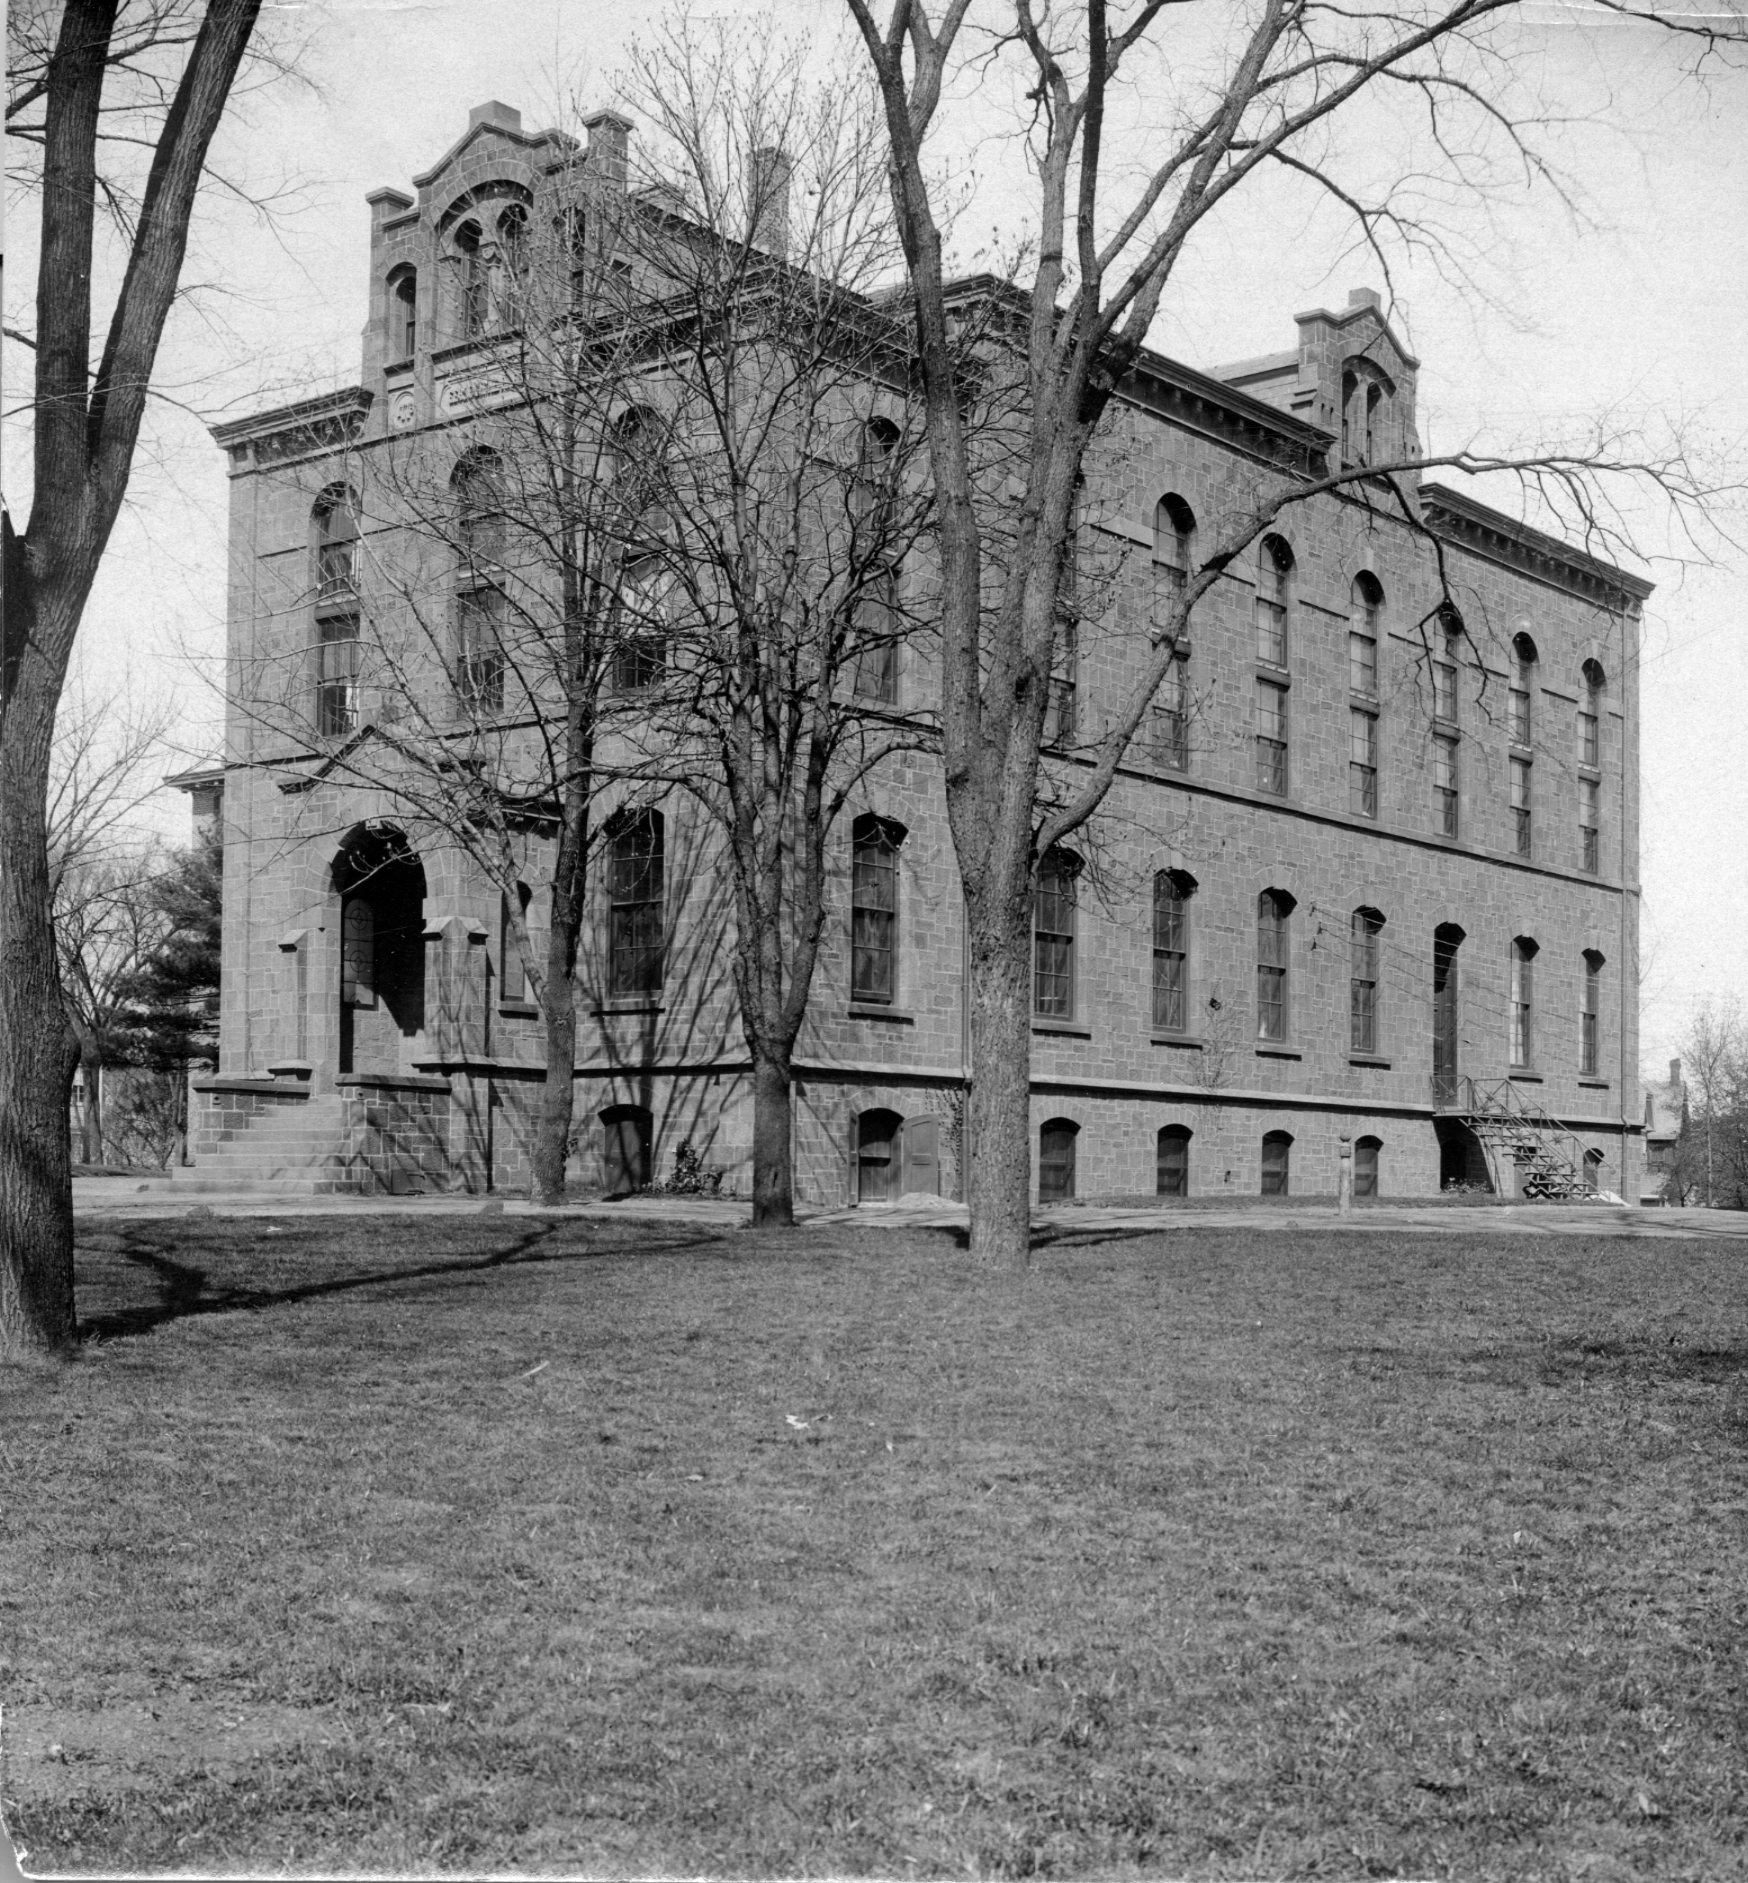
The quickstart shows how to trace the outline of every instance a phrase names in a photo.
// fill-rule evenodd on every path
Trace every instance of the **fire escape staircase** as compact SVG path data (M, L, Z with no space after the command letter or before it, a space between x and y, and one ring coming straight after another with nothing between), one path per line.
M1508 1079L1489 1085L1464 1076L1446 1109L1469 1127L1485 1149L1497 1193L1519 1191L1527 1200L1596 1200L1597 1193L1588 1175L1583 1145L1575 1135ZM1508 1165L1516 1170L1517 1182L1508 1182Z

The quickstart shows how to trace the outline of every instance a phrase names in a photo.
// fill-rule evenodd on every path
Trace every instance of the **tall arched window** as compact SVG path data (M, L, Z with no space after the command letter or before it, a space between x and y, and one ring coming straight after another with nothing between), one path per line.
M1264 538L1259 547L1254 609L1257 660L1264 664L1283 669L1288 665L1292 571L1294 560L1291 550L1282 538L1272 535Z
M325 490L314 511L317 666L317 727L323 737L343 737L355 730L358 723L358 677L360 666L359 615L357 592L358 525L352 495L343 485Z
M862 430L857 469L851 492L851 572L862 585L862 597L855 618L862 645L854 674L857 695L885 704L895 704L898 696L898 612L899 546L896 540L897 508L894 483L901 432L890 419L875 417Z
M1598 951L1586 950L1583 954L1583 976L1581 1000L1580 1071L1582 1076L1594 1077L1598 1075L1600 1059L1600 985L1605 959Z
M1167 1125L1159 1130L1156 1141L1156 1194L1160 1196L1187 1196L1189 1149L1192 1132L1183 1125Z
M1384 596L1380 582L1369 572L1362 571L1354 580L1350 591L1349 666L1350 694L1372 702L1378 697L1378 648Z
M1513 743L1526 748L1531 746L1534 676L1538 653L1534 639L1526 632L1518 632L1512 641L1512 667L1509 694L1510 739Z
M499 965L499 1003L521 1006L527 1002L529 989L524 955L517 941L509 897L500 895ZM532 892L527 884L517 882L517 911L526 931L528 910L532 900Z
M1295 900L1283 891L1270 889L1262 892L1257 901L1257 1037L1264 1041L1285 1041L1289 1022L1289 919Z
M851 919L851 1000L889 1005L896 998L898 974L897 898L898 894L897 858L905 833L903 827L870 813L857 818L853 827Z
M1583 690L1579 712L1579 765L1591 769L1600 769L1600 723L1601 701L1605 685L1604 671L1596 660L1585 660L1582 671Z
M1154 878L1153 927L1152 1025L1156 1033L1182 1033L1187 1029L1189 1008L1189 904L1196 885L1194 879L1181 871L1159 871Z
M1162 497L1155 507L1152 556L1155 581L1155 627L1158 632L1167 626L1169 615L1186 590L1193 559L1195 519L1188 502L1174 493Z
M1379 1192L1379 1159L1382 1146L1379 1137L1367 1135L1356 1139L1353 1150L1353 1193L1355 1197L1375 1197Z
M469 219L458 226L452 239L457 261L457 291L461 334L464 339L477 338L487 330L490 305L488 266L481 229L477 221Z
M1510 1065L1516 1069L1528 1069L1534 1065L1534 1015L1533 962L1540 949L1534 939L1518 937L1512 941L1510 956Z
M457 465L452 481L456 502L457 565L455 691L463 706L484 711L499 711L504 699L506 598L501 584L505 543L505 521L500 466L493 452L482 450L469 453Z
M1290 1155L1293 1139L1290 1133L1280 1130L1265 1133L1262 1142L1261 1165L1261 1194L1284 1196L1290 1194Z
M663 985L664 821L659 810L621 810L608 825L607 890L609 907L608 992L616 996L657 993Z
M400 359L411 359L416 351L418 332L418 292L416 271L409 266L396 271L390 278L390 346Z
M1384 917L1375 909L1361 907L1352 913L1350 931L1350 1050L1357 1054L1376 1055L1379 1050L1380 933L1384 925Z
M491 259L491 324L498 329L515 327L521 323L529 273L528 212L522 204L513 202L502 211L497 220L495 252Z
M1034 1013L1043 1018L1072 1019L1075 1008L1075 924L1079 859L1068 852L1052 848L1038 864L1034 900Z

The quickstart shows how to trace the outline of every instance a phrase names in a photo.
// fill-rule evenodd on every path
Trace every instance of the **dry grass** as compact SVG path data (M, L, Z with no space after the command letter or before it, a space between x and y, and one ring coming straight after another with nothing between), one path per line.
M751 1233L504 1219L140 1223L87 1239L83 1302L102 1338L76 1366L0 1388L5 1816L41 1871L238 1869L1082 1875L1723 1878L1748 1872L1743 1646L1748 1618L1748 1301L1742 1244L1191 1231L1052 1239L1024 1285L989 1284L942 1233Z

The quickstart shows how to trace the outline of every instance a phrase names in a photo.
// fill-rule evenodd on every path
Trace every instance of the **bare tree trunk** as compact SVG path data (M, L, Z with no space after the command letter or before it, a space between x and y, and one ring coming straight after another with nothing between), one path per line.
M575 770L568 785L554 868L551 920L541 998L546 1037L546 1077L541 1099L532 1159L534 1195L540 1203L555 1207L565 1200L566 1168L574 1110L574 1078L576 1047L576 961L585 905L590 770L587 760Z
M793 1225L792 1128L792 1069L786 1049L755 1046L753 1073L753 1227L788 1227Z
M36 639L19 632L28 608L9 557L7 599L9 614L6 736L0 743L0 1069L0 1284L0 1354L54 1351L71 1347L75 1336L69 1107L79 1048L66 1014L49 911L51 903L46 837L46 780L59 673L51 670Z
M1031 934L1024 902L1016 921L1012 900L1004 897L995 911L969 909L971 964L969 980L971 1073L965 1140L971 1154L962 1180L971 1220L970 1252L975 1260L1002 1268L1025 1269L1030 1255L1030 1194Z

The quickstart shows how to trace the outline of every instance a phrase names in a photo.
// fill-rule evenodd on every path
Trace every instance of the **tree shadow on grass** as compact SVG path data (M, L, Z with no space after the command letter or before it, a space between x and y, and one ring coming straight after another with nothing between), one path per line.
M143 1335L166 1323L191 1316L255 1312L364 1289L393 1289L396 1285L469 1276L501 1267L591 1261L629 1253L623 1248L545 1247L562 1225L540 1223L509 1243L477 1255L399 1268L382 1268L278 1287L212 1284L209 1271L170 1255L164 1247L146 1243L137 1230L120 1230L121 1248L110 1252L150 1272L157 1282L158 1296L152 1303L104 1310L81 1318L80 1333L88 1341ZM726 1240L706 1230L671 1240L637 1245L637 1257L701 1252Z

